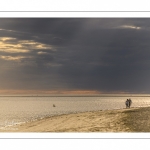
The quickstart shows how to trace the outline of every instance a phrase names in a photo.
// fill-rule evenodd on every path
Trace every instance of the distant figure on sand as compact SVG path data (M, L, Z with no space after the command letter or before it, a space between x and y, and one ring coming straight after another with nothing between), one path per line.
M125 103L127 109L128 105L128 98Z
M132 104L132 100L131 99L127 99L125 103L126 104L126 108L130 108L131 104Z

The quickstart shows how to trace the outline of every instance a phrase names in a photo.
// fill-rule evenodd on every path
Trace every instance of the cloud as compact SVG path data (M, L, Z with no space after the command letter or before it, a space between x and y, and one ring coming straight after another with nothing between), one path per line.
M14 57L10 56L0 56L1 59L12 61L18 61L25 58L33 58L31 57L18 56Z
M16 40L16 38L8 37L0 37L0 41L5 41Z
M51 45L45 44L38 42L37 42L33 40L21 40L17 42L21 44L19 45L23 45L21 46L27 48L31 50L31 49L34 50L41 50L39 49L48 50L55 50L55 48Z
M49 53L46 52L40 51L36 53L39 55L44 55Z
M18 52L23 53L29 52L30 51L21 45L23 44L18 43L17 39L16 38L8 37L1 37L0 40L0 51L11 53L20 53Z
M132 25L123 25L115 28L129 29L134 29L138 30L143 29L141 27Z
M17 31L4 29L0 28L1 31L5 31L12 32L17 32Z
M0 23L1 32L0 45L0 75L1 83L0 88L22 89L23 90L27 89L34 90L38 89L60 91L62 90L67 91L67 90L78 91L96 91L111 92L115 91L124 92L143 92L141 91L149 92L150 86L149 80L150 72L150 60L149 62L150 54L149 50L150 48L150 40L149 33L150 19L128 18L67 18L37 18L27 19L29 18L15 19L12 18L8 19L3 19Z
M16 38L8 37L0 37L0 51L6 52L9 53L27 53L31 50L55 50L55 48L51 45L45 44L38 42L37 42L33 40L20 40Z

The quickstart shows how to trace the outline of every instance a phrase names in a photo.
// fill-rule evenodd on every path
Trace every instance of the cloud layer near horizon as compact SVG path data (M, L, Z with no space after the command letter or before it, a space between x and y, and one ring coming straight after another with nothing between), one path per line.
M119 18L121 19L109 18L85 18L87 19L65 18L29 18L31 19L24 18L20 19L6 18L1 18L0 23L0 90L7 90L52 90L56 91L63 90L90 90L110 93L115 91L118 92L143 93L150 93L150 81L149 79L150 73L150 19L133 19Z

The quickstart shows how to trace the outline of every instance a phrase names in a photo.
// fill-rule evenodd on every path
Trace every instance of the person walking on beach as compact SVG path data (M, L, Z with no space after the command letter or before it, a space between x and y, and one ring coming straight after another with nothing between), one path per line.
M132 100L131 99L127 99L125 103L126 104L126 108L130 108L131 104L132 104Z
M130 99L128 99L129 103L129 109L131 105L132 104L132 100Z
M128 108L129 107L129 103L128 98L125 103L126 104L126 108Z

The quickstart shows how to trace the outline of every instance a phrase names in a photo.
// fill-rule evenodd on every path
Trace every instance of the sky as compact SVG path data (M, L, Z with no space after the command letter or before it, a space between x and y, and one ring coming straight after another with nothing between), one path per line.
M150 94L150 18L0 18L0 94L23 93L47 93L51 94L58 93L72 93L76 94L83 93L89 93L93 94L102 93L141 93Z

